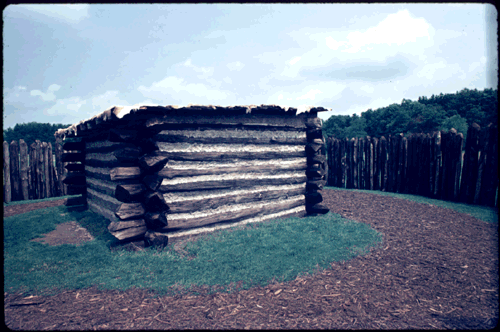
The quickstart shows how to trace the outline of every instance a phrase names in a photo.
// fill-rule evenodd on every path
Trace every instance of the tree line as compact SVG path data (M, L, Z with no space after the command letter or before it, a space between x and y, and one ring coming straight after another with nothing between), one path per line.
M347 138L371 136L378 137L402 133L406 136L412 133L430 133L441 130L446 131L454 128L466 137L468 127L475 123L483 127L491 123L496 124L498 120L497 115L498 89L486 89L482 91L465 89L453 94L445 94L433 95L429 98L420 96L417 101L403 99L401 104L394 104L374 110L370 109L358 115L333 115L323 123L323 133L325 137Z
M55 147L55 140L54 133L59 129L66 128L71 125L42 123L30 122L31 123L16 124L13 128L9 128L3 131L3 140L9 143L13 141L18 141L22 138L26 143L29 146L37 140L44 142L51 143L53 148Z

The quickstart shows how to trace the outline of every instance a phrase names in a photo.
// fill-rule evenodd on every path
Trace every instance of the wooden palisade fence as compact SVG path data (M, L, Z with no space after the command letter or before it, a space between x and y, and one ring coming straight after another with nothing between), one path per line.
M27 200L32 200L78 194L82 193L81 186L79 188L73 184L74 180L66 178L67 173L67 169L73 170L75 167L81 169L83 165L77 167L75 162L71 160L65 154L81 152L74 147L72 142L66 142L62 145L62 139L58 138L54 150L51 143L41 142L37 140L28 147L24 140L8 142L3 142L3 152L4 168L3 172L4 186L4 202L7 203L14 201Z
M368 137L347 139L328 138L327 143L328 165L328 186L363 189L413 194L446 200L490 206L498 206L498 170L498 134L496 126L490 125L482 130L475 122L468 130L465 152L462 154L463 135L452 128L448 133L442 131L431 134L411 134L407 137L399 135L377 138Z

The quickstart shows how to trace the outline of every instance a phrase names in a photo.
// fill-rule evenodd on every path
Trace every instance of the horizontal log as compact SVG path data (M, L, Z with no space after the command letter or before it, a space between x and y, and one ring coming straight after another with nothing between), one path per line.
M304 145L307 141L305 132L301 131L277 131L255 130L222 129L218 130L164 130L155 136L153 140L170 143L176 143L185 142L197 144L276 144L299 145Z
M144 240L146 244L147 247L152 247L163 248L167 246L168 244L168 235L164 233L159 232L155 232L151 230L149 230L145 233L144 238Z
M174 166L166 165L163 169L158 172L158 175L171 179L177 177L223 174L232 173L259 172L268 172L272 171L277 172L284 170L303 171L307 168L307 160L301 160L291 163L287 162L287 160L272 160L271 163L258 163L248 165L242 164L241 165L229 166L232 164L223 164L224 167L214 164L214 167L208 167L210 164L202 166L193 166L193 168Z
M246 179L242 178L226 179L218 177L214 177L214 180L207 180L203 179L203 181L197 180L203 176L190 178L191 182L168 183L172 180L164 179L158 190L162 192L181 191L186 191L206 189L240 188L261 185L279 185L303 183L307 181L307 177L304 175L296 175L288 177L278 177L280 174L276 176L260 177L256 174L246 173L244 174L250 174L254 177Z
M308 129L307 132L307 139L310 140L318 138L323 138L323 135L322 128L317 128L315 129Z
M96 179L92 177L88 176L87 176L86 180L87 182L86 184L88 188L89 188L103 194L112 198L114 198L117 184L110 181L108 181L100 179Z
M122 220L125 220L134 218L138 218L144 216L145 212L144 205L141 203L122 203L115 212L116 216Z
M307 192L305 196L306 198L306 203L313 205L322 202L323 200L321 193L320 193L316 191L310 191L312 192Z
M136 160L141 156L142 152L140 148L134 147L135 148L130 147L126 147L114 151L113 154L114 157L121 162L132 162Z
M85 165L81 163L74 163L70 164L68 164L64 167L70 172L83 172L84 170Z
M306 190L310 191L311 190L319 190L323 189L323 188L326 183L326 181L325 180L311 181L308 180L306 184Z
M144 195L144 205L146 210L149 211L156 212L168 210L169 207L167 205L164 200L163 196L158 192L149 192Z
M111 222L108 228L109 232L116 238L121 241L127 241L138 238L143 237L146 232L147 232L147 228L144 219L138 219L140 220L135 220L123 222Z
M203 226L191 229L181 229L167 232L168 237L171 244L176 243L183 240L188 236L202 234L206 234L214 231L246 225L250 223L260 222L292 217L299 218L304 217L307 213L305 210L305 206L301 206L286 210L280 211L276 213L267 214L262 216L252 218L248 218L235 222L222 222L206 226Z
M309 214L325 214L329 212L329 208L322 204L306 204L306 210L308 213Z
M113 214L113 219L110 220L121 220L114 214L123 203L117 200L113 197L102 193L93 189L89 188L88 187L87 192L88 200L93 202L99 206L104 208L112 212Z
M322 128L322 121L320 118L314 117L310 117L305 119L305 124L307 129L318 129Z
M167 218L165 213L163 212L146 212L144 217L147 225L148 229L154 230L167 226L168 224Z
M133 179L137 179L140 177L141 173L141 169L138 167L117 167L110 170L110 177L112 181L118 180Z
M165 155L164 152L158 151L154 151L147 155L142 156L139 160L139 164L145 171L150 173L155 172L155 173L165 166L165 165L168 161L168 156Z
M140 137L141 133L135 130L117 129L110 129L108 139L112 142L132 142L137 141Z
M102 205L100 201L98 200L94 200L89 194L89 197L87 201L89 210L111 221L120 222L120 219L115 215L114 211L112 211L106 207Z
M146 187L142 184L134 184L132 185L120 185L116 186L115 197L118 200L123 202L128 203L136 201L141 201L142 197L146 190Z
M317 167L309 167L306 171L305 173L308 178L321 177L325 175L326 173L324 169Z
M151 174L144 176L144 177L142 181L146 186L146 187L152 190L152 191L156 191L162 183L163 177L160 176L156 174Z
M185 213L202 209L214 209L220 206L256 202L264 202L274 200L283 199L294 196L305 194L305 188L299 188L286 191L281 189L277 189L268 191L254 191L250 187L247 191L243 190L236 190L234 195L228 192L228 195L222 196L218 195L214 197L200 198L200 196L194 197L186 197L186 199L182 201L177 200L172 202L168 200L168 194L165 195L170 214L177 213ZM210 196L210 192L208 192L206 196Z
M306 144L306 152L307 154L312 155L316 154L320 150L323 145L321 144L313 143L310 143Z
M189 228L202 226L220 222L234 222L267 214L270 214L300 206L305 205L305 200L302 195L301 197L293 197L287 200L265 204L260 203L246 204L239 204L231 206L223 212L211 210L210 212L202 211L192 213L178 214L168 214L168 226L161 229L163 231L181 228Z
M273 151L269 151L267 152L229 152L231 153L219 152L167 152L164 154L169 160L188 161L219 161L229 159L240 159L251 160L262 159L260 160L278 159L295 158L306 157L306 151L279 152Z
M170 115L163 117L150 117L145 124L147 128L158 128L165 129L169 125L174 125L178 128L179 125L213 126L223 126L228 127L237 126L239 127L244 126L249 129L256 128L264 128L268 129L275 128L281 130L292 129L290 130L306 129L305 118L297 117L270 116L246 115L224 116L198 116L188 115L180 116Z
M106 140L98 141L86 142L86 150L85 148L86 153L111 153L118 150L126 148L137 148L137 142L132 143L130 142L126 143L122 142L113 142Z
M82 196L78 196L80 197L71 197L67 198L65 202L65 206L85 205L87 204L86 197Z
M75 153L63 153L61 158L62 162L84 162L85 158L85 153L79 152Z
M85 142L83 141L79 142L64 142L63 146L63 150L69 151L76 150L81 151L85 150Z
M67 194L70 195L74 195L86 193L87 188L86 185L69 185L67 188Z
M85 180L85 174L81 172L68 172L64 178L63 178L62 182L68 185L85 185L86 181Z
M308 165L315 164L320 164L322 165L326 163L326 156L321 154L315 154L308 157L307 160Z

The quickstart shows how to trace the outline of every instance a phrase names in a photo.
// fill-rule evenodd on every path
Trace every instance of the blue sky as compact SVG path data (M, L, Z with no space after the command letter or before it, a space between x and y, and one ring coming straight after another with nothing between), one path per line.
M311 105L333 109L319 114L324 120L334 114L350 115L400 102L404 99L417 100L419 96L456 92L465 88L474 89L497 88L497 10L490 4L231 4L97 5L10 5L3 10L3 113L4 129L19 123L31 122L72 124L91 117L114 105L154 104L159 105L249 105L272 104L296 107Z

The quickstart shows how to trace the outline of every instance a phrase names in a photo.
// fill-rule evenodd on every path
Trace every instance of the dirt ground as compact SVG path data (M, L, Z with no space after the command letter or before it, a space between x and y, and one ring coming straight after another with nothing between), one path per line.
M154 290L132 289L128 291L88 289L63 291L53 296L24 296L4 292L5 325L14 330L80 330L103 329L109 330L188 329L492 329L498 324L499 309L498 246L498 224L485 223L466 214L442 208L379 195L350 191L323 190L324 203L335 213L369 225L384 235L383 245L349 261L332 263L329 269L285 283L273 283L267 286L226 293L209 294L204 287L192 288L202 295L187 294L172 296L152 297ZM63 200L7 207L4 216L62 204Z

